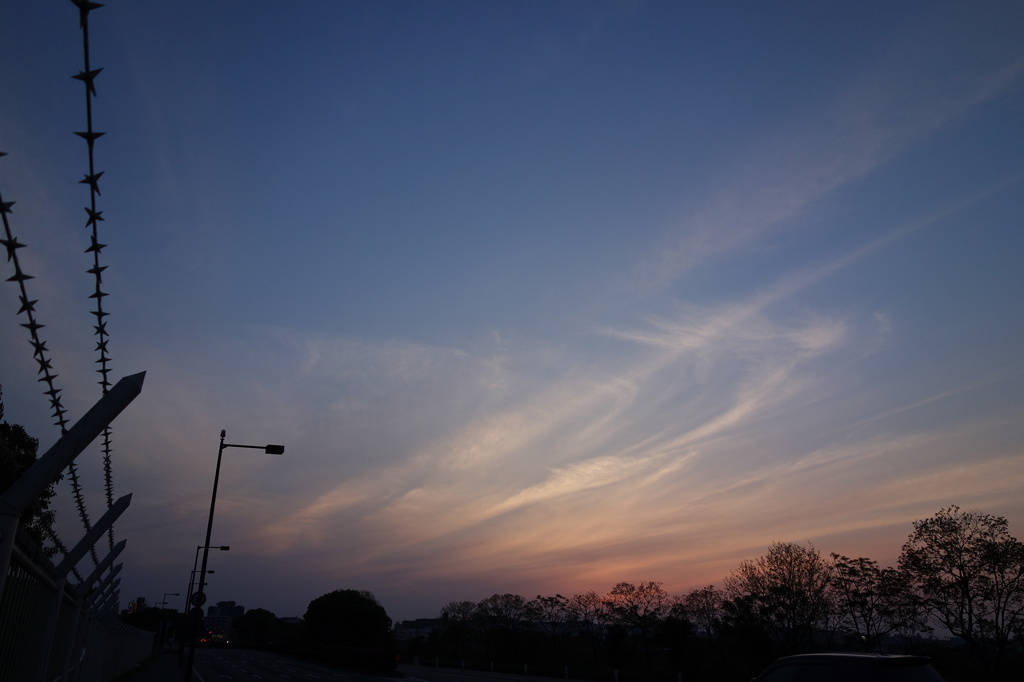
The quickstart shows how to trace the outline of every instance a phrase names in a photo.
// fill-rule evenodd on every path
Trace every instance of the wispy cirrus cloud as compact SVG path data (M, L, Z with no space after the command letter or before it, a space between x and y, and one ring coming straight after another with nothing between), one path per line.
M706 455L709 445L770 409L776 409L806 386L798 371L802 360L840 347L845 337L844 323L833 320L806 320L787 325L765 319L753 305L745 304L668 320L655 319L647 329L602 332L625 343L625 352L576 365L556 376L549 376L531 392L512 387L502 402L453 424L450 432L393 460L389 466L371 471L326 491L267 530L269 537L296 543L320 540L355 507L391 538L407 538L415 544L426 538L450 537L495 523L500 516L567 505L584 514L595 506L632 505L647 492L665 485L692 461ZM665 379L681 373L701 378L693 383ZM473 363L483 371L495 363L482 359ZM316 362L308 359L306 371L317 375Z
M638 266L631 284L642 291L659 290L696 266L709 267L733 255L748 252L768 235L792 227L792 221L835 190L869 174L917 143L975 109L1018 86L1024 73L1024 59L988 64L962 64L958 70L933 69L931 64L944 58L943 46L932 36L918 35L915 39L894 47L857 79L839 84L829 100L824 98L816 115L809 114L791 127L782 129L748 152L731 176L700 206L684 210L656 254Z

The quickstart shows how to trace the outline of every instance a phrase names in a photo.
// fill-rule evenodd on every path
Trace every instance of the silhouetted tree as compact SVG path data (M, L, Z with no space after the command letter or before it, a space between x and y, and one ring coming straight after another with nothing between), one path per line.
M389 649L391 644L391 620L371 592L348 589L339 589L321 596L310 602L304 617L307 633L312 641L326 646L355 647L371 649Z
M711 641L718 635L722 626L723 616L722 604L724 600L724 594L712 585L692 590L682 598L681 605L687 617L704 636L706 640Z
M233 626L239 638L245 642L252 644L269 644L275 641L279 629L278 620L275 614L267 610L259 608L248 609L244 614L233 619Z
M440 615L440 628L442 635L450 641L453 645L456 657L463 659L467 654L467 648L477 623L477 605L470 601L456 601L447 603L442 609Z
M7 490L37 459L38 439L31 437L21 425L13 424L3 421L5 412L1 385L0 388L0 494ZM49 509L50 500L55 494L52 486L47 486L35 501L22 514L20 525L37 544L47 556L52 556L57 552L56 548L47 544L47 540L55 519L55 513Z
M888 604L892 619L892 635L899 638L903 652L910 653L916 648L921 637L930 635L935 631L930 622L929 608L923 596L913 587L909 576L904 570L897 570L893 577L894 585L886 589Z
M583 634L591 645L592 661L597 664L601 657L601 651L604 635L604 626L608 619L607 608L603 598L592 590L585 593L574 595L568 599L565 605L567 617L576 627L577 631Z
M1024 617L1024 545L1008 533L1008 523L1005 517L961 510L955 505L940 510L933 517L913 522L913 531L903 547L899 562L923 597L936 623L968 642L979 656L986 657L989 642L994 646L996 661L1002 657L1011 638Z
M724 599L722 603L723 620L721 634L723 648L729 659L748 667L755 666L762 666L773 659L776 654L772 639L766 627L765 620L758 611L758 607L755 598L748 594L737 594L731 598Z
M554 595L546 597L539 595L530 604L530 611L544 629L548 639L550 661L551 665L557 665L560 651L560 640L568 620L567 599L559 593Z
M909 587L902 573L892 568L881 569L875 561L863 557L852 559L843 555L832 553L833 567L832 588L844 630L856 634L865 651L880 650L881 639L894 630L898 622L896 607L901 602L902 594Z
M649 668L650 662L650 638L656 626L667 614L671 604L669 595L661 586L661 582L647 581L636 585L626 582L619 582L606 597L605 602L613 619L618 623L634 629L639 632L645 663Z
M775 543L769 547L768 553L755 560L745 560L724 582L726 592L734 601L741 597L750 597L753 614L761 618L767 631L786 653L812 647L815 632L828 627L830 608L828 589L832 568L813 546L804 547L794 543Z
M519 663L521 658L521 637L524 630L534 617L533 609L529 601L520 595L505 593L507 594L495 594L481 601L477 608L477 615L482 621L485 635L491 647L491 654L500 657L508 657Z
M685 607L683 598L679 596L670 596L668 609L665 616L660 622L654 639L658 648L669 653L668 662L674 670L678 671L684 667L692 667L698 663L691 645L695 638L696 628ZM704 651L699 652L703 656Z

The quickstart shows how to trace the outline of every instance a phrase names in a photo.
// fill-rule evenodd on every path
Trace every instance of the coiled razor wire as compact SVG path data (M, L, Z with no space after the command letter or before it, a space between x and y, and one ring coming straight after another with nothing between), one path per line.
M94 142L105 133L94 131L92 116L92 99L96 97L95 80L103 68L91 69L90 62L88 23L89 12L103 5L85 0L72 0L79 9L80 22L83 38L83 70L72 77L83 82L85 91L86 131L75 133L86 141L88 152L88 172L80 182L89 185L89 206L85 208L88 218L85 226L91 230L91 241L86 253L91 253L93 257L92 267L86 271L94 276L95 290L90 296L95 302L95 309L91 312L96 318L95 330L99 369L95 370L102 376L99 383L105 395L109 390L110 357L108 353L109 337L105 319L108 314L103 307L103 298L108 295L102 290L102 274L107 266L100 264L100 255L106 245L99 242L98 233L98 223L103 220L101 211L97 210L97 199L100 195L99 180L104 171L97 172L95 168ZM103 431L104 484L108 509L113 503L113 492L111 458L111 430L108 425ZM115 544L112 526L107 533L110 550Z
M92 255L92 267L86 271L94 277L95 287L89 298L94 300L95 306L91 313L96 319L94 330L97 341L95 350L98 354L100 384L103 395L109 391L110 356L108 351L109 339L103 300L108 294L102 290L102 274L107 266L101 264L100 256L106 244L100 243L98 225L103 220L102 211L98 210L99 181L104 172L95 170L94 142L104 134L93 128L92 100L96 95L95 80L103 69L91 69L88 24L89 13L104 5L88 0L70 0L78 9L83 41L84 68L72 77L84 83L86 108L86 130L74 133L87 142L88 171L80 182L89 186L89 205L84 208L87 214L86 228L90 229L90 245L85 252ZM9 219L14 201L5 201L0 192L0 211L4 232L0 244L5 248L8 262L13 263L14 275L6 279L18 285L20 306L17 315L24 315L27 321L20 324L28 330L34 358L38 366L39 381L45 385L53 419L63 435L68 429L67 411L63 406L50 351L39 332L45 326L38 321L35 307L39 300L30 299L26 282L34 277L25 272L18 257L18 250L26 246L13 235ZM92 527L86 508L76 463L69 464L68 473L77 511L87 533ZM111 459L111 431L108 426L103 432L104 484L108 508L113 504L113 491ZM67 548L50 528L49 539L60 552L67 554ZM115 545L112 527L107 534L111 550ZM94 565L100 563L93 546L90 551ZM74 573L80 582L81 576L76 569Z

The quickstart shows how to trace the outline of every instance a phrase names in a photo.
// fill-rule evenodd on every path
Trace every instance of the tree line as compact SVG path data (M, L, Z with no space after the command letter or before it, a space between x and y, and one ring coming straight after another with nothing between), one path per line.
M763 556L744 561L718 585L707 585L676 596L667 592L660 582L618 583L609 592L527 597L515 594L495 594L480 601L453 601L443 606L431 634L404 644L408 660L468 667L488 667L601 680L626 669L644 677L689 673L693 679L716 679L715 671L746 675L781 655L824 650L855 650L890 653L932 653L951 659L951 666L991 672L1019 666L1024 638L1024 545L1010 534L1006 518L950 505L929 518L915 521L895 567L881 567L876 560L833 553L825 556L813 546L787 542L773 543Z

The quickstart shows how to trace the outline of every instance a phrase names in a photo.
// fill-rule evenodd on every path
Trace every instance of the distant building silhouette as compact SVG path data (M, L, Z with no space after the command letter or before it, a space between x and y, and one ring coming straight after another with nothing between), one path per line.
M439 619L433 618L419 618L421 619L399 621L393 627L393 637L395 642L407 642L419 637L427 637L434 629L439 621Z
M203 622L203 626L206 638L215 641L227 641L234 635L233 626L234 618L244 615L245 611L244 606L238 605L233 601L222 601L209 607Z

